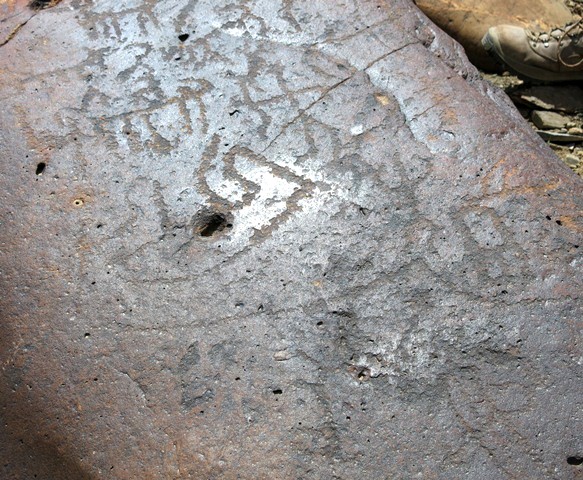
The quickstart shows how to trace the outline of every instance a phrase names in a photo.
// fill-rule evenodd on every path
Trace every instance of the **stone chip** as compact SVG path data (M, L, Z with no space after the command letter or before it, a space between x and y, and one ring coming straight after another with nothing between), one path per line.
M532 111L531 119L535 126L539 128L544 130L551 129L560 129L566 127L570 120L569 118L555 112L543 111L537 111Z

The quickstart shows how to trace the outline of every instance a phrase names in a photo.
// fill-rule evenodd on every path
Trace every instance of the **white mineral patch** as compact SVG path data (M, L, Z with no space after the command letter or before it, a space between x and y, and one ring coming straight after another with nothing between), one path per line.
M291 171L296 175L310 180L313 182L324 181L324 176L322 172L322 165L320 161L316 159L309 158L300 164L296 163L296 159L290 155L280 154L274 159L277 164Z
M353 172L347 172L333 179L326 178L320 160L304 159L299 165L293 156L279 154L275 161L277 166L275 171L268 162L238 155L234 160L234 169L229 174L230 179L225 175L223 163L219 161L206 173L206 181L211 190L232 204L243 203L241 207L233 211L233 228L222 244L223 251L237 251L247 246L255 232L275 223L293 206L288 204L290 197L299 189L305 189L305 196L301 197L295 206L294 217L301 217L300 223L332 215L339 211L343 202L366 206L376 193L368 182L362 182L358 189L354 188ZM286 170L290 173L280 173L279 168ZM299 176L302 180L293 181L290 177L294 179ZM239 177L239 181L231 179Z
M150 115L149 118L151 124L157 133L167 140L172 141L180 137L181 129L186 127L184 117L181 113L179 106L175 103L171 103L153 111Z
M282 351L275 352L273 356L273 358L277 361L284 361L289 360L292 356L292 355L289 351L285 350L280 350Z
M216 168L208 171L205 178L209 188L223 198L227 199L231 202L234 203L242 201L245 191L239 182L226 178L223 174L222 168L218 166Z
M278 176L274 175L269 167L256 164L243 157L238 157L235 161L236 168L243 177L259 186L260 190L255 199L248 205L242 208L238 213L236 221L240 228L246 229L260 229L270 224L271 220L278 216L286 210L286 200L301 186Z
M352 127L351 130L350 129L352 135L357 136L363 133L364 131L364 126L360 124Z
M238 28L234 27L236 28L230 28L224 29L225 32L231 36L240 37L246 32L246 30L242 28Z
M114 50L104 57L104 63L107 68L108 73L113 77L115 77L124 71L133 67L136 63L136 59L146 53L145 48L140 46L132 46L130 47Z
M244 195L255 192L255 197L250 201L234 212L233 229L224 245L225 249L237 250L247 245L254 232L268 226L287 210L287 201L295 191L301 188L299 184L290 181L274 173L270 166L260 164L246 157L238 156L234 162L234 175L240 176L255 187L249 192L243 182L237 182L226 178L220 164L208 173L206 179L210 188L219 195L231 203L236 203L244 201Z

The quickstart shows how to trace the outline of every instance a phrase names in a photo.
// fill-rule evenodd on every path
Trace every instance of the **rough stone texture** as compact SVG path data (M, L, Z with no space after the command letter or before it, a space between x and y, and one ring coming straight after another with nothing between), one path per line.
M18 32L35 14L35 9L28 7L28 1L22 0L0 0L0 46L2 46L12 39Z
M583 184L528 127L505 97L481 80L457 46L406 0L349 2L277 1L66 1L34 15L1 50L1 253L2 286L0 471L3 479L317 478L358 479L582 479L581 363Z
M565 127L569 122L569 118L555 112L543 111L533 111L531 115L532 122L539 128L544 129L559 129Z

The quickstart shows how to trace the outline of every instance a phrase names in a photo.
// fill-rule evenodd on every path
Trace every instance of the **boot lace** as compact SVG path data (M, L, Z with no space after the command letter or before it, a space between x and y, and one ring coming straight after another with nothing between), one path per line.
M548 47L549 43L553 40L557 41L559 47L557 56L560 63L565 67L572 68L580 66L583 62L583 55L580 60L574 63L568 63L562 56L564 50L560 48L562 46L563 42L567 36L571 37L575 34L582 34L581 29L583 25L583 17L573 23L569 23L563 27L555 28L550 31L544 32L538 32L527 30L526 32L531 41L535 43L542 42L544 46Z

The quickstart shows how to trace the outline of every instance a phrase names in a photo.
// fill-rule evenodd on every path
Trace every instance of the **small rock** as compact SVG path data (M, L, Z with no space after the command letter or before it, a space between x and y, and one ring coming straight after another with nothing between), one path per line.
M577 135L565 133L549 131L541 130L536 130L537 134L546 141L561 143L579 142L583 142L583 135Z
M577 167L580 163L579 159L576 155L568 154L564 157L564 162L570 167Z
M566 124L570 122L569 118L554 112L540 111L533 111L531 117L532 122L540 129L559 129L565 127Z
M583 135L583 128L577 127L573 127L568 130L568 133L572 135Z

